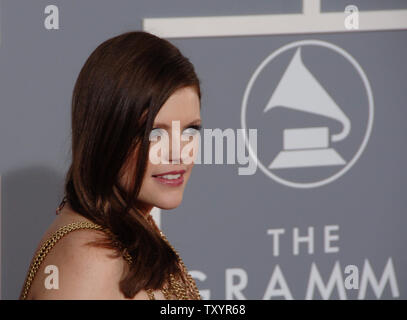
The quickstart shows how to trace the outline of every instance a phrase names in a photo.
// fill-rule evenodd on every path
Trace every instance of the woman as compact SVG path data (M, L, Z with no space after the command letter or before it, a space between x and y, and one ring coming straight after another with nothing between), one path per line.
M195 141L201 127L200 108L201 93L199 80L190 61L171 43L146 32L134 31L111 38L98 46L85 62L74 87L72 102L72 163L67 173L65 183L65 196L57 211L56 219L46 232L37 249L21 293L20 299L201 299L194 281L189 275L181 259L151 218L151 208L174 209L181 203L184 189L190 177L193 161L184 161L191 153L182 153L183 147ZM159 149L156 155L163 161L153 163L150 152L166 135L172 140L176 137L180 143ZM179 130L173 130L173 121L179 124Z

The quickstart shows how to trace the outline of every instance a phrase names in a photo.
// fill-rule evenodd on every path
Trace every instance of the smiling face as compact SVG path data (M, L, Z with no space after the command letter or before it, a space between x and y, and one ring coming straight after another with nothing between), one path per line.
M194 162L187 160L193 158L192 148L183 148L192 145L196 147L197 139L193 140L192 136L197 135L201 124L200 111L200 101L196 91L193 87L184 87L174 92L167 100L159 111L154 120L153 129L150 134L150 152L158 150L156 154L162 161L158 163L155 161L151 161L151 153L147 163L146 171L137 200L147 208L155 206L164 209L173 209L180 205L185 187L190 177ZM168 134L169 144L163 143L166 140L161 137L166 133ZM176 141L173 147L172 140ZM174 120L176 125L172 126Z

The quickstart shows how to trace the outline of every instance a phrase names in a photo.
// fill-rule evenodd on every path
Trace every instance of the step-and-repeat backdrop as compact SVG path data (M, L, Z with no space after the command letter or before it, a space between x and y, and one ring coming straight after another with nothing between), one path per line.
M201 80L203 96L201 109L204 131L201 142L204 146L185 192L182 205L174 210L154 210L154 217L183 258L205 299L407 299L406 212L407 175L404 166L406 162L407 40L407 3L403 1L305 1L231 1L144 0L134 1L39 1L5 0L0 3L0 95L1 251L1 291L3 299L17 299L31 258L43 232L51 222L62 195L63 178L69 164L70 101L74 82L85 60L98 44L111 37L130 30L145 30L172 41L192 61ZM205 156L209 149L219 150L223 146L223 157ZM212 133L221 130L223 137L216 139Z

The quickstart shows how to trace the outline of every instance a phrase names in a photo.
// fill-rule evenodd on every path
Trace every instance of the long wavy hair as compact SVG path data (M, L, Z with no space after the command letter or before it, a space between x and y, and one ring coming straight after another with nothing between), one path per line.
M65 178L65 198L73 210L110 231L112 235L94 244L112 248L118 257L126 252L132 257L130 266L124 269L119 288L126 298L131 298L142 289L160 289L165 282L169 273L180 274L178 257L142 214L137 199L144 176L147 163L150 142L149 137L155 117L168 98L178 89L188 86L193 86L201 100L200 82L191 62L169 41L143 31L132 31L113 37L100 44L90 55L81 69L74 87L72 99L72 162ZM119 181L124 172L130 174L130 183L125 189L120 185Z

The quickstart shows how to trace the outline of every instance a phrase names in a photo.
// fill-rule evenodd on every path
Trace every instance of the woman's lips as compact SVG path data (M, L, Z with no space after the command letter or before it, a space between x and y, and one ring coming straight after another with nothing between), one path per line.
M185 173L185 170L180 170L176 171L172 171L158 174L152 176L157 182L170 186L178 186L183 184L184 180L183 174ZM179 176L177 178L173 177L175 176Z

